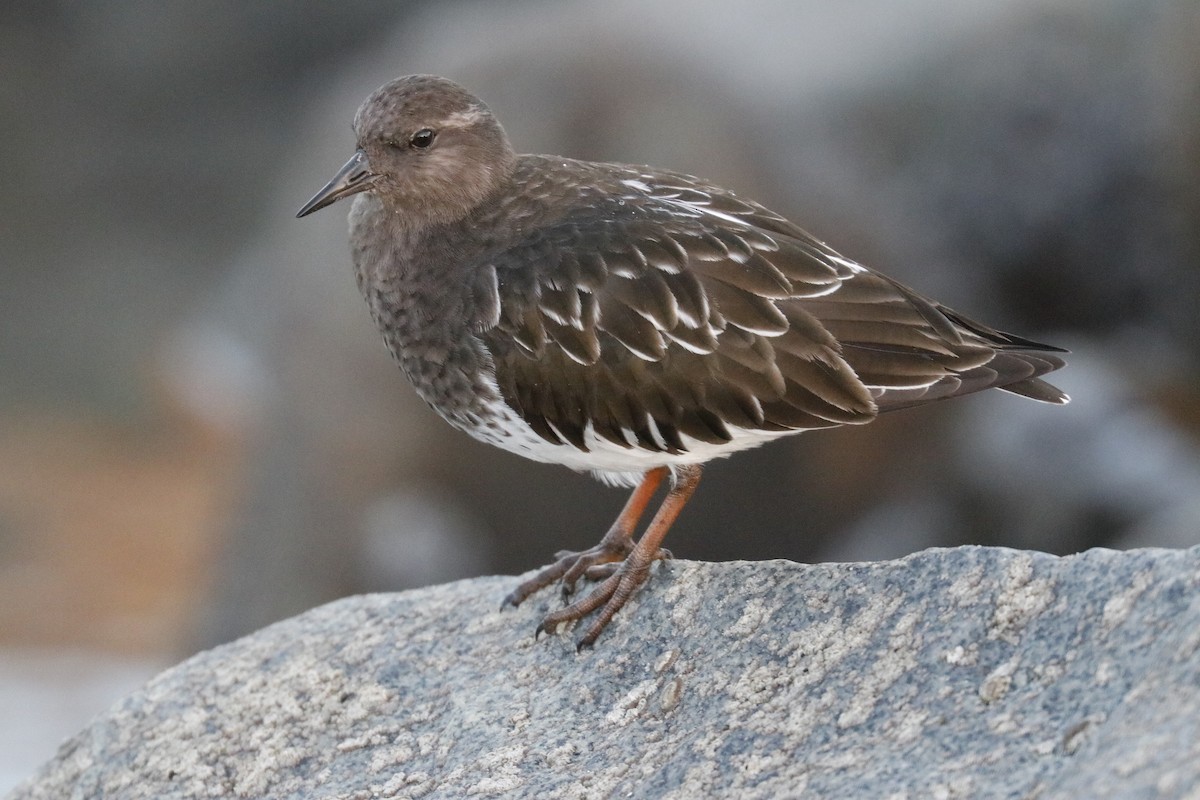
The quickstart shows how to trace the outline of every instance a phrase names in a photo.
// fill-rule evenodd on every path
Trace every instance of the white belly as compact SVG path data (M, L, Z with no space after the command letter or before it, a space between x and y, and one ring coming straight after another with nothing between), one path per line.
M727 443L713 444L679 434L686 451L678 453L655 451L636 446L624 447L596 434L590 424L584 429L584 441L588 449L584 451L570 444L552 444L540 436L501 399L497 397L487 404L492 419L488 425L469 425L451 420L453 424L479 440L536 461L563 465L577 471L591 471L601 480L611 485L636 486L646 471L656 468L699 464L735 453L799 431L770 431L750 430L728 426L733 438Z

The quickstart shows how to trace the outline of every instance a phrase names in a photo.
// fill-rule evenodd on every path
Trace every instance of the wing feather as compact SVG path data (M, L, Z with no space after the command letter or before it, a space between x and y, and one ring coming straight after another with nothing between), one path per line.
M1065 395L1039 377L1064 365L1056 349L985 327L843 257L770 210L683 175L578 162L582 185L608 187L556 206L531 234L519 227L480 262L471 291L486 323L479 335L492 356L502 397L545 440L586 450L588 433L620 447L681 454L696 442L723 445L745 431L777 433L870 421L879 412L996 387L1048 402L1065 402ZM524 168L539 169L534 156Z

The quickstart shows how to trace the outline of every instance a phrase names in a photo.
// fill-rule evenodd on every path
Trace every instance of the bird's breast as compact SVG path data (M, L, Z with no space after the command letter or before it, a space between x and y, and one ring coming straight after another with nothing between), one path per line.
M491 357L472 330L469 283L462 274L464 262L438 242L396 226L374 198L357 201L350 218L356 281L387 347L422 399L458 428L468 430L488 424L499 398Z

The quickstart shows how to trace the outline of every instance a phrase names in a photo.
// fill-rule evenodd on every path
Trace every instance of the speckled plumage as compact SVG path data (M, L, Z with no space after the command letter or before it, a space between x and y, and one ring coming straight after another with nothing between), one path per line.
M609 574L594 595L547 618L546 628L605 606L582 640L588 645L641 582L675 513L694 488L703 462L798 431L871 421L878 413L995 387L1052 403L1066 403L1066 395L1038 377L1063 366L1059 349L992 330L840 255L779 215L751 201L687 175L656 169L514 153L501 127L484 104L444 78L413 76L390 82L367 99L355 119L359 152L302 211L302 215L359 191L350 215L356 279L387 344L421 396L456 428L527 457L598 472L606 479L641 486L600 547L559 561L513 593L513 604L560 577L569 588L582 575ZM669 474L677 484L636 549L631 532L659 480ZM626 560L614 570L599 564Z

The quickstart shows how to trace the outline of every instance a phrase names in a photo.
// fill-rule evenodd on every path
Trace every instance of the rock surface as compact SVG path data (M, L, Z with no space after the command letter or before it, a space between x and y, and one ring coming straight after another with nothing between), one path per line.
M333 603L195 657L155 678L71 740L13 798L135 798L618 797L1060 798L1199 797L1200 785L1200 550L1090 551L1067 559L1011 550L968 547L926 551L902 560L875 564L709 563L666 563L591 650L577 655L569 634L533 641L534 624L559 598L544 591L514 613L495 611L514 579L482 578L399 594L359 596Z

